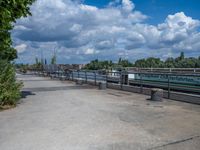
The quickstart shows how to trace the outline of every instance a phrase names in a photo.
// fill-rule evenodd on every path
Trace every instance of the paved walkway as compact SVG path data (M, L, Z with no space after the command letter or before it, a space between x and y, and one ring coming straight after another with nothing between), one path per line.
M150 102L146 100L148 96L114 90L110 90L100 91L94 87L85 85L81 86L77 86L72 82L63 82L40 77L18 75L18 78L24 81L24 87L23 91L24 97L16 108L0 112L0 149L3 150L148 150L152 149L159 150L200 150L200 106L179 102L165 100L164 102Z

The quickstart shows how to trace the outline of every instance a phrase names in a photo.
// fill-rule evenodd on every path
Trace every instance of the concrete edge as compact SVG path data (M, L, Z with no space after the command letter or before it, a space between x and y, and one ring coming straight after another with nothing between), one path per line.
M188 94L185 93L173 92L171 90L169 99L178 101L185 102L189 103L196 104L200 105L200 96L196 95ZM132 86L124 85L122 86L118 84L109 83L108 82L107 87L113 89L126 91L131 92L147 95L151 96L151 88L149 88L143 87L141 91L141 88L136 86ZM164 91L164 95L163 96L168 99L168 92L166 91Z

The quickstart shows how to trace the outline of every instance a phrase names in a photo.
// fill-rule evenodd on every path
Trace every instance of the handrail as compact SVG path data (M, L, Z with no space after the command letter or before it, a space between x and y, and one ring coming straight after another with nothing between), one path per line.
M47 66L44 70L34 70L36 71L44 74L45 72L48 76L52 76L54 75L57 77L61 78L61 76L66 78L67 79L72 80L76 80L80 78L82 78L87 84L89 81L93 81L96 86L100 81L106 81L107 86L109 81L110 82L114 84L119 84L121 88L122 89L124 85L135 86L139 86L141 90L141 94L142 92L144 87L154 87L163 88L163 89L168 91L168 98L170 98L170 95L171 91L175 91L191 93L195 93L200 96L200 74L190 74L168 73L145 72L127 71L104 71L102 72L97 70L93 71L79 70L67 70L67 71L62 68L57 67L49 69ZM134 78L130 78L132 77L129 75L134 75Z

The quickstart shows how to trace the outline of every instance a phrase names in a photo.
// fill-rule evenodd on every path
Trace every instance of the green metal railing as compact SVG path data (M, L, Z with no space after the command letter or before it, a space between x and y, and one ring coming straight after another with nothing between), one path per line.
M198 74L188 74L166 73L157 73L149 72L143 73L139 72L117 71L119 72L99 71L95 71L73 70L65 70L61 68L57 67L53 66L55 67L44 67L44 70L40 71L35 70L36 75L37 74L49 76L53 78L58 78L66 80L74 80L81 79L85 81L86 84L88 81L93 82L96 86L99 82L104 81L108 84L109 83L120 85L121 90L122 89L124 85L129 86L135 86L140 87L140 91L142 94L144 87L154 88L154 87L163 89L167 91L168 93L168 98L170 98L170 94L172 90L173 91L187 93L198 95L200 95L200 75Z

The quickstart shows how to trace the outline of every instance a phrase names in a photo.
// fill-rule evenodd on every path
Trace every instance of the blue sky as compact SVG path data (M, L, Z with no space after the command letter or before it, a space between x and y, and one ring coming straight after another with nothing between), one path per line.
M163 21L169 14L173 14L177 12L183 11L187 15L200 20L200 0L132 0L132 2L136 5L136 9L151 17L148 20L149 23L153 24L157 24L163 22ZM99 7L107 7L108 3L109 5L110 0L85 0L84 3L89 5L93 5Z
M19 57L16 62L34 63L36 57L40 58L42 54L49 62L55 49L56 50L58 63L86 63L93 59L110 60L116 61L121 57L134 61L141 58L152 57L159 57L162 59L169 57L177 57L182 50L188 56L200 56L200 1L198 0L55 0L37 0L31 7L32 16L26 18L22 18L18 20L12 33L13 45L18 51Z

